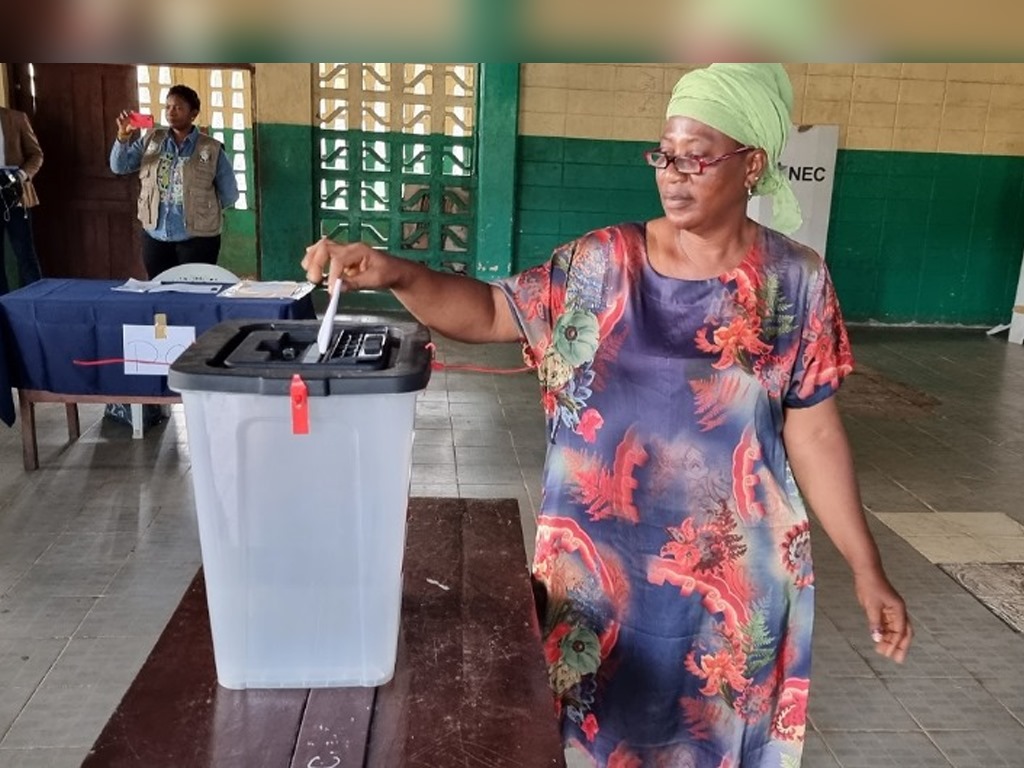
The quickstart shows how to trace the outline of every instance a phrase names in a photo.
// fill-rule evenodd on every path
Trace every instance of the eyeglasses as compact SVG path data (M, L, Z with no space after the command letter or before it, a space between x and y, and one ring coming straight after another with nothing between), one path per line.
M727 159L756 149L756 147L743 146L735 150L717 157L709 159L690 155L672 155L657 149L644 152L645 161L651 166L657 169L666 169L671 163L680 174L697 175L703 174L706 169Z

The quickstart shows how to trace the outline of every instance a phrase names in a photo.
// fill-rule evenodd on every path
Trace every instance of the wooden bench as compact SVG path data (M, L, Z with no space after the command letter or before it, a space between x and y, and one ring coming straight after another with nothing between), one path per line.
M395 678L379 688L228 690L217 685L202 571L196 576L158 642L83 763L83 768L123 768L143 766L242 768L362 768L476 766L492 768L536 768L565 765L545 667L523 545L518 505L512 500L411 499L409 510L401 629Z

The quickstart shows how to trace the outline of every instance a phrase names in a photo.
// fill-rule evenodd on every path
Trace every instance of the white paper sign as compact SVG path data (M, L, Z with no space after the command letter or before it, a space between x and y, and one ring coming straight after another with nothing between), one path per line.
M162 326L163 338L157 338L157 325L123 325L124 371L126 375L156 375L167 376L170 365L185 349L195 341L195 328L187 326Z
M815 125L811 126L794 126L780 160L784 171L792 186L801 209L803 224L795 233L789 234L792 238L812 248L824 258L832 199L839 134L839 125ZM767 226L771 226L771 200L764 196L754 196L748 205L748 215L753 219Z

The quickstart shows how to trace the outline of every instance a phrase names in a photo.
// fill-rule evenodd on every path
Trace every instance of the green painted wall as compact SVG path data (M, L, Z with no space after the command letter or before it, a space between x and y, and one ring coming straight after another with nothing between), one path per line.
M253 130L219 129L218 133L223 134L223 142L233 162L238 161L240 152L244 150L245 174L245 193L249 207L245 210L229 209L225 212L225 217L220 254L218 263L238 275L244 277L254 277L258 275L258 260L256 230L256 217L254 195Z
M1005 321L1011 310L1024 240L1024 158L1018 157L848 150L839 152L829 234L828 259L847 318L894 323L912 322L992 325Z
M305 248L314 241L314 201L316 194L313 184L313 164L315 152L312 125L257 124L255 135L256 158L260 188L256 220L259 234L260 276L262 280L304 280L299 264Z
M477 126L484 128L477 135L477 161L475 169L477 181L475 208L477 214L475 231L476 241L476 262L472 271L480 279L493 279L511 275L513 253L518 124L519 64L483 64L479 69Z
M217 262L241 277L254 278L258 273L258 262L256 232L256 212L252 210L240 210L230 209L225 212L220 255Z
M989 325L1004 322L1011 309L1024 240L1024 158L1017 157L841 150L838 156L827 257L847 320L901 323ZM548 259L552 248L591 229L623 221L660 216L660 206L651 170L642 164L641 153L649 143L520 136L514 269L518 271Z
M838 157L827 257L848 320L893 323L992 325L1004 321L1011 309L1024 240L1024 157L841 150ZM587 231L621 221L648 219L661 213L651 170L642 163L641 154L649 143L519 136L514 174L508 174L506 186L514 185L514 198L511 270L515 272L546 261L554 247ZM250 274L252 238L259 234L262 279L301 279L297 264L305 247L315 239L313 127L262 123L254 134L261 189L257 212L229 212L222 263L240 274ZM479 256L488 265L483 274L504 265L496 236ZM496 221L500 213L481 201L485 221ZM499 184L491 197L508 193Z
M648 219L660 213L661 208L653 177L653 170L644 164L641 154L651 143L520 136L519 141L519 160L515 241L514 272L547 261L553 248L590 230L624 221Z

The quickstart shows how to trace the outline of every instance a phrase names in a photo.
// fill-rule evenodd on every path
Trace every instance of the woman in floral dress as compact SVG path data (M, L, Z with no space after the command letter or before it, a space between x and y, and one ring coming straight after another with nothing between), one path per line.
M538 371L549 436L533 572L544 596L540 611L546 661L565 740L608 768L781 768L800 765L808 699L814 590L806 501L851 567L855 586L878 652L902 662L912 635L903 601L888 582L862 512L846 436L832 396L853 365L850 347L827 269L818 254L745 216L750 193L771 194L776 225L791 229L800 223L794 197L776 163L789 129L789 82L780 65L716 65L683 76L673 93L660 146L648 152L666 216L650 222L623 224L592 232L556 250L550 262L494 285L442 274L358 245L343 246L323 241L309 248L302 264L317 281L330 261L330 281L343 274L347 288L388 287L418 319L446 336L468 342L520 340Z

